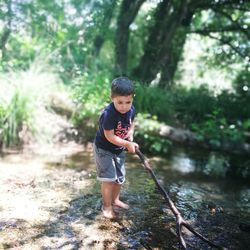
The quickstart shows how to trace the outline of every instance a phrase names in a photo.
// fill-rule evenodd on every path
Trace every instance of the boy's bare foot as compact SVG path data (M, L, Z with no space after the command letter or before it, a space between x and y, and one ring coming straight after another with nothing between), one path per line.
M118 217L116 213L114 212L112 207L110 207L106 208L102 207L102 212L104 217L110 219L117 219Z
M117 201L114 201L113 205L124 209L129 209L129 205L125 203L120 200L115 200Z

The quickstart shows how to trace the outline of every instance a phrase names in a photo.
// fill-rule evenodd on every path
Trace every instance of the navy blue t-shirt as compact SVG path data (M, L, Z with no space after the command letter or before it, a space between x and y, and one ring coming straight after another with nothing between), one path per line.
M133 105L130 110L126 113L122 114L115 109L113 102L112 102L103 110L99 119L99 128L96 134L95 141L96 146L101 148L105 150L111 151L113 153L117 154L121 153L124 148L113 144L107 140L104 134L104 130L113 130L114 128L114 134L123 139L127 139L128 133L130 129L135 116L135 109Z

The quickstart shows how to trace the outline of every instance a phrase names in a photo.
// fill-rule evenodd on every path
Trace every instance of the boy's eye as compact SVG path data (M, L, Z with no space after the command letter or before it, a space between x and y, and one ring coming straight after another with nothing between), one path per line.
M131 101L127 101L129 102L125 102L125 104L131 104ZM122 105L124 103L122 102L118 102L118 104Z

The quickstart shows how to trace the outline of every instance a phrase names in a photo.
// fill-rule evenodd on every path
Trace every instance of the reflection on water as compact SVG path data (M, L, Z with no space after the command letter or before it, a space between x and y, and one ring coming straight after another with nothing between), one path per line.
M157 177L165 188L169 191L171 196L175 199L179 208L189 213L190 208L199 210L205 207L210 209L215 208L223 208L224 212L250 218L250 186L246 179L237 177L232 177L232 172L230 164L233 160L229 156L220 154L217 152L195 151L190 149L185 149L176 147L173 152L168 155L166 159L154 157L149 159ZM146 182L151 178L143 168L132 167L136 159L133 157L129 157L128 168L128 176L129 188L133 188L136 192L145 190Z
M227 161L223 156L219 156L213 153L212 153L208 159L208 161L205 166L204 169L204 173L207 175L219 177L225 177L228 170L228 166Z
M183 152L178 155L174 156L173 155L172 162L172 169L176 170L182 173L190 173L195 171L195 165L193 161L189 158Z
M228 171L229 164L226 156L221 155L216 152L210 152L209 154L201 151L196 153L192 151L185 150L181 148L177 148L174 153L169 156L170 161L171 169L185 174L194 173L200 173L204 175L216 177L225 177Z
M223 207L224 211L241 216L250 218L250 186L248 180L236 175L237 163L245 164L246 161L240 161L239 158L234 158L215 152L209 152L202 150L195 150L187 148L176 147L167 155L165 159L160 157L150 157L150 163L154 170L157 177L163 186L169 191L171 196L175 199L179 208L188 213L190 207L198 210L207 207ZM127 175L126 186L131 192L138 193L151 193L155 186L148 172L143 169L139 162L139 158L135 155L127 154ZM79 171L88 171L91 175L95 174L95 168L93 162L93 156L88 152L82 152L65 159L62 165L68 168L73 168Z
M192 149L188 148L175 147L165 158L168 159L172 169L184 174L193 173L201 173L204 175L211 177L219 177L217 178L226 177L230 177L234 179L241 179L250 180L250 159L245 156L223 154L219 152L210 152L203 150Z

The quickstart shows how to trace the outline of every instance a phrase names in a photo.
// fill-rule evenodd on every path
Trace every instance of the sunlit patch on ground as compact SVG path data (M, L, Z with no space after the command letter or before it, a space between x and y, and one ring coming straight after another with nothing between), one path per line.
M98 228L102 222L102 217L98 209L100 201L100 197L96 197L96 191L88 198L89 190L93 190L93 173L94 167L90 153L81 146L73 143L69 143L43 147L38 147L40 151L35 153L36 149L34 146L32 150L25 149L23 153L9 152L1 158L0 167L0 249L10 248L27 249L41 249L42 247L71 249L77 247L84 246L87 248L95 246L97 249L102 247L104 243L110 245L115 237L110 235L112 230L104 231ZM98 219L101 223L94 223ZM104 242L109 239L110 243Z

